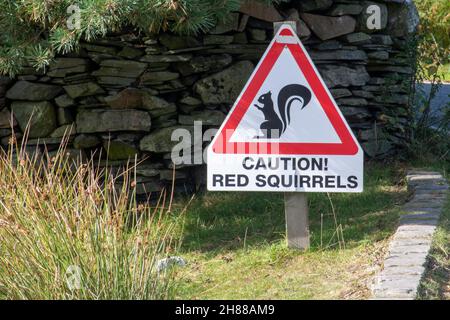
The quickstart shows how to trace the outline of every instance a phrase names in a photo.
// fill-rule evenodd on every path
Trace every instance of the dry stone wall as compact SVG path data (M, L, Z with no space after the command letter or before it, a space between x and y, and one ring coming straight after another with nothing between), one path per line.
M253 1L244 4L239 11L231 14L227 22L219 24L207 34L182 37L167 33L151 36L144 36L132 31L124 31L90 43L82 43L80 52L58 57L47 70L39 72L27 67L16 79L0 78L0 143L5 148L11 140L11 123L19 137L30 121L30 129L27 149L34 150L44 143L50 151L57 148L64 133L70 133L69 152L89 157L93 153L104 163L120 169L130 158L145 159L138 169L138 192L143 193L158 190L173 179L170 151L177 142L171 141L171 134L175 128L185 128L194 133L193 122L203 121L203 130L219 126L253 70L270 40L273 32L272 25L275 21L296 20L298 32L331 92L361 143L368 157L386 157L392 155L406 143L409 118L408 101L411 75L413 71L408 55L408 36L417 26L417 13L411 1L304 0L285 2L276 8ZM199 183L204 182L203 166L178 166L176 179L184 187L184 181ZM369 30L367 23L371 16L366 10L371 5L377 5L381 13L380 30Z

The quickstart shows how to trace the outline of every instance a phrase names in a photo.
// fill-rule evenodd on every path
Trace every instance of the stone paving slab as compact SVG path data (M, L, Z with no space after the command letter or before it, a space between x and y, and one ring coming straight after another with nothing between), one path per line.
M388 253L384 261L383 270L375 278L372 288L372 299L381 300L406 300L416 298L419 284L425 269L425 262L432 243L432 239L438 223L449 189L447 182L440 173L414 170L407 174L408 189L413 191L413 198L403 206L403 210L406 214L401 217L399 226L389 246Z

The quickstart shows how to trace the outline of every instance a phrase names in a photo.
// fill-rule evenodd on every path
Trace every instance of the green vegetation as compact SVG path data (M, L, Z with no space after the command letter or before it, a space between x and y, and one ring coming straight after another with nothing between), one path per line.
M450 119L450 108L446 106L439 106L443 114L438 114L431 108L431 104L443 81L450 81L450 2L446 0L417 0L415 3L419 11L421 22L418 36L413 43L415 54L414 58L417 68L415 76L415 83L421 83L429 80L431 88L429 93L419 92L412 92L414 96L412 107L413 116L412 129L412 138L409 147L409 161L418 161L420 165L425 164L428 168L432 162L448 168L450 161L450 141L449 137Z
M401 167L370 164L366 172L365 192L361 194L313 194L309 195L312 242L312 248L306 252L286 249L282 194L250 193L206 193L193 200L181 199L172 202L169 197L161 196L157 204L137 204L133 192L133 183L129 172L113 175L100 171L91 163L74 165L63 149L56 153L36 155L30 158L16 146L16 152L2 153L0 157L0 289L0 299L132 299L203 298L366 298L369 293L367 285L380 263L389 237L395 229L400 212L399 208L407 196ZM189 263L184 267L175 267L159 273L154 269L157 260L174 255L182 256ZM72 290L68 281L73 265L81 271L81 289ZM105 182L101 178L104 173L108 178ZM119 190L113 185L123 185Z
M446 82L450 82L450 63L446 63L448 64L441 65L439 69L438 68L438 73L442 80L442 81Z
M419 288L419 299L429 300L430 299L450 300L450 198L446 205L438 228L434 236L433 244L427 262L427 271L422 280L421 285Z
M444 66L449 64L450 54L450 2L447 0L417 0L415 3L419 11L421 21L419 35L420 38L418 51L419 65L419 79L434 81L441 80L445 80L448 75Z
M386 241L396 228L400 212L399 205L403 203L407 195L401 170L394 166L369 165L366 172L365 192L361 194L309 194L310 207L311 249L303 252L286 248L283 196L279 194L259 193L208 193L192 203L185 215L184 234L180 254L188 260L188 266L177 271L177 282L176 297L190 299L280 299L363 298L368 297L368 282L378 266L386 248Z
M177 220L160 223L167 212L162 206L152 207L145 204L138 205L134 200L133 191L125 187L119 188L112 187L121 179L125 181L130 179L127 173L102 181L100 173L92 163L75 165L62 149L56 154L36 155L30 158L24 151L16 149L18 153L0 151L0 299L164 299L172 296L170 272L158 272L155 267L157 261L176 249L176 242L172 235Z
M45 68L57 53L67 53L76 50L80 40L93 40L112 32L127 28L133 29L149 34L165 31L170 31L181 34L197 33L214 27L219 21L223 21L228 18L231 11L237 10L243 0L115 0L79 0L75 2L71 0L1 0L0 5L0 28L2 32L0 36L0 73L12 76L16 74L25 66L30 66L38 69Z

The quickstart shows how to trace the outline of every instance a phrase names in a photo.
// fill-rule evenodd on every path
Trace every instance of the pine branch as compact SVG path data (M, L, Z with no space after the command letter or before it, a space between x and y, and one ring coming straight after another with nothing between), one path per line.
M145 33L157 33L163 31L169 31L179 34L195 34L206 31L212 28L219 22L223 21L229 17L229 13L238 9L244 0L78 0L76 4L80 10L80 28L68 29L67 22L71 17L68 8L74 4L74 0L1 0L0 5L0 27L2 31L0 35L0 74L14 76L25 66L32 66L38 69L44 68L49 64L56 54L64 54L76 50L81 40L91 41L103 36L112 31L118 31L127 26L131 26ZM252 0L255 1L280 2L267 0Z

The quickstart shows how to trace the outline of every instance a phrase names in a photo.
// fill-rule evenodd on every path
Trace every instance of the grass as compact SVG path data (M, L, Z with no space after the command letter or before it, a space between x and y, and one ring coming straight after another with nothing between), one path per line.
M419 299L430 300L441 299L450 300L450 198L446 204L437 230L435 231L432 247L430 253L427 259L427 270L421 282L418 295Z
M380 269L390 237L397 227L402 205L408 197L404 179L404 165L369 163L365 169L365 191L360 194L309 194L311 247L308 251L289 250L286 245L283 195L274 193L204 193L190 199L179 198L169 204L163 194L156 203L137 203L133 193L132 169L112 175L96 167L92 161L75 165L63 150L52 154L38 154L31 158L16 146L15 152L0 153L0 270L0 299L307 299L364 299L370 296L369 286L376 271ZM421 298L449 298L450 206L449 202L435 240L427 274L421 288ZM173 255L182 256L187 262L186 267L176 267L160 274L154 266L159 259ZM423 160L416 163L448 174L448 162ZM80 288L72 289L68 281L75 266L80 274Z
M387 240L396 228L400 211L398 206L405 201L407 194L401 170L397 167L387 167L371 164L366 170L365 191L361 194L315 194L309 194L310 210L311 249L303 252L286 248L283 199L282 194L252 193L208 193L192 203L185 216L183 242L179 253L189 261L188 266L177 271L177 282L176 297L182 299L314 299L365 298L369 296L368 283L378 266L386 248Z
M53 154L36 154L31 158L16 145L15 152L0 153L0 267L0 299L166 299L175 298L198 299L219 298L224 299L271 298L288 299L364 298L368 296L368 283L383 257L387 241L397 225L400 205L407 196L401 168L370 165L366 172L365 192L361 194L309 194L312 248L306 252L286 249L282 194L252 193L206 193L193 200L178 199L169 205L162 196L158 203L137 204L133 192L132 173L125 171L114 176L95 167L92 161L75 165L62 149ZM154 269L158 259L177 254L187 260L187 266L159 273ZM81 285L74 289L69 282L76 267ZM118 190L114 185L123 185Z
M439 223L438 227L433 237L433 243L427 258L426 271L421 281L418 292L418 298L424 300L450 300L450 198L448 195ZM426 165L426 167L442 172L447 180L450 178L450 161L442 162L432 162Z
M171 297L172 272L157 272L155 266L157 261L176 249L176 240L172 235L177 219L166 219L167 211L163 206L152 207L148 204L136 204L133 189L128 186L132 178L127 172L114 176L99 171L92 162L75 165L62 148L54 155L36 153L31 157L16 145L14 152L0 152L0 299L165 299ZM115 183L121 183L121 188L114 188Z
M445 82L450 82L450 63L442 65L439 68L438 73L440 76L442 81Z

